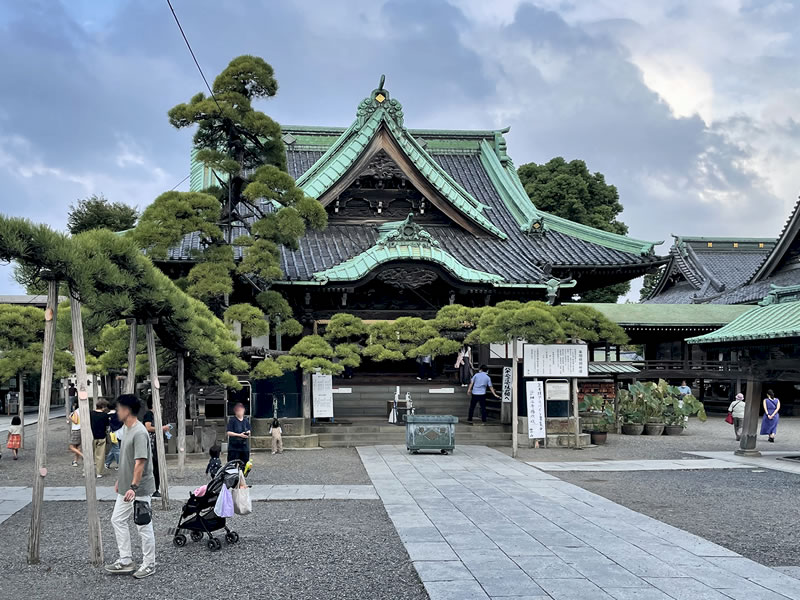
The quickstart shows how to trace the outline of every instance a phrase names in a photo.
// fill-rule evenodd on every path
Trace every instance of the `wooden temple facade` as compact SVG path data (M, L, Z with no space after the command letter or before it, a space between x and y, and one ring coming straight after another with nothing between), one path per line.
M475 306L489 305L507 299L568 300L573 294L638 277L666 262L652 252L655 244L587 227L538 210L529 199L506 152L506 130L468 131L415 130L406 128L401 104L381 86L358 104L355 119L349 127L282 127L289 171L306 194L319 200L328 211L329 225L324 231L307 233L297 250L281 248L281 265L285 278L274 285L290 302L298 319L307 327L338 312L347 312L366 319L390 319L406 315L432 317L440 307L454 303ZM187 268L200 237L191 235L169 253L165 271ZM202 190L213 183L213 173L196 161L192 163L191 190ZM232 301L249 301L253 290L241 289Z

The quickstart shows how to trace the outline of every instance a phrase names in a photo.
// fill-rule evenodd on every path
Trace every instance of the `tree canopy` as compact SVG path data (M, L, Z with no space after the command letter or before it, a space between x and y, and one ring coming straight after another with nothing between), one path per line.
M134 208L120 202L110 202L102 195L93 194L70 205L67 222L69 233L76 234L91 230L103 228L115 232L123 231L133 228L139 216L138 211Z
M0 380L7 380L22 373L37 373L41 371L45 319L43 310L32 306L0 304ZM57 351L54 360L54 371L57 377L63 377L72 370L72 356L65 351Z
M566 161L563 157L556 157L544 164L528 163L518 167L518 175L530 199L538 209L601 230L619 234L626 234L629 227L617 219L624 208L619 200L619 193L615 186L607 183L603 174L598 172L591 173L583 160ZM581 302L616 302L618 297L628 292L630 286L628 281L581 293Z

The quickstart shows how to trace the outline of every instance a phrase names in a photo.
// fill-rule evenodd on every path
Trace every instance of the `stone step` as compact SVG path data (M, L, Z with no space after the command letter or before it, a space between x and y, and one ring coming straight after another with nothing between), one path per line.
M330 442L352 442L361 445L372 443L400 443L406 440L405 430L396 432L380 433L359 433L355 434L347 433L332 433L318 434L319 444L323 446ZM476 432L472 434L464 433L456 433L455 438L457 443L471 442L476 443L484 441L489 441L499 443L511 444L511 434L502 433L493 435Z
M314 448L319 447L319 436L315 433L307 435L286 435L282 436L283 447L291 449L302 448ZM251 447L254 449L270 449L272 441L271 436L251 436Z
M405 437L387 439L383 437L372 438L339 440L320 440L320 446L325 448L330 447L348 447L378 445L405 445ZM479 439L473 440L460 440L457 436L456 441L456 448L460 445L480 445L492 447L506 447L510 446L511 440L483 440Z
M405 425L385 424L333 424L316 424L312 425L312 432L317 434L336 433L378 433L400 431L405 431ZM498 433L511 433L511 426L499 424L475 425L469 425L465 423L457 423L455 429L456 433L469 432L481 430L491 434Z

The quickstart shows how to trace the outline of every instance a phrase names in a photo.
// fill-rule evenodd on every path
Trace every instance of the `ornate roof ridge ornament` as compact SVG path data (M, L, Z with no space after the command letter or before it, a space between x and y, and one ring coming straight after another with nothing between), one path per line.
M382 74L380 79L379 86L371 92L370 97L363 99L358 106L356 114L356 119L355 128L359 130L379 108L382 108L387 116L395 121L399 127L403 127L403 112L401 103L395 99L391 99L388 90L384 89L385 78L385 74Z
M425 247L439 247L439 242L420 226L413 221L413 211L402 221L398 222L386 223L380 227L382 234L375 244L384 247L389 247L400 245L416 244Z

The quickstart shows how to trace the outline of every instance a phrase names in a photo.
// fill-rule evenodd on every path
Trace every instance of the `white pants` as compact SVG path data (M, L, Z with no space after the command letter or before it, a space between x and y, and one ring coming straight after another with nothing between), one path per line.
M132 561L132 555L129 522L133 515L134 502L125 502L123 495L118 494L112 515L111 520L115 535L121 562L126 563ZM155 538L152 521L146 525L136 525L141 539L143 555L143 566L150 566L155 567ZM150 504L151 500L150 496L137 496L135 500L144 501Z

